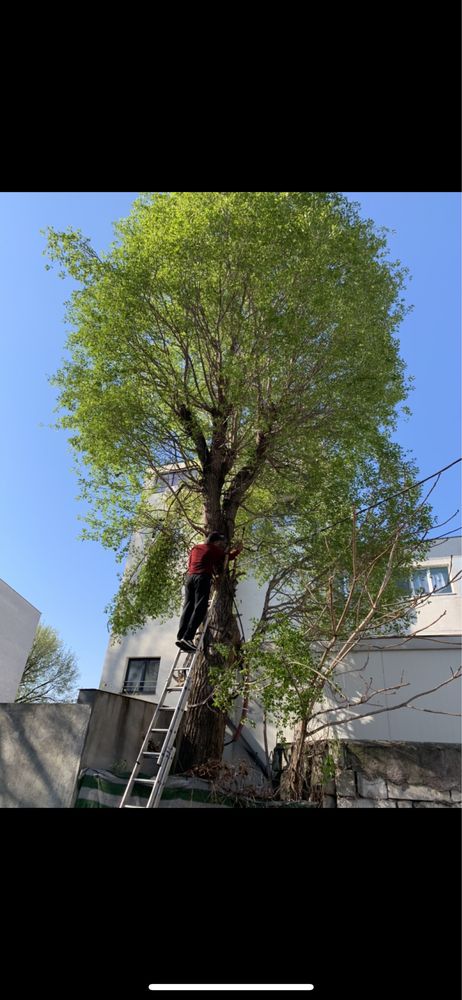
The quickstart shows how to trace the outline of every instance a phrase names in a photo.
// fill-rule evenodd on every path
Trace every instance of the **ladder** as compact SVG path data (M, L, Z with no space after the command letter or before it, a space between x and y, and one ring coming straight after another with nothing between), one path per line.
M212 598L202 629L196 651L187 655L182 667L178 668L178 662L183 653L179 649L144 739L124 793L118 808L158 808L176 750L175 739L188 702L193 668L197 657L202 650L204 639L211 613L216 597L216 592ZM135 785L151 786L151 792L145 806L128 804ZM137 777L144 760L157 757L157 774L152 778L141 778ZM173 713L168 730L156 727L161 710L170 709ZM155 752L146 750L154 734L165 736L160 750ZM164 705L167 695L173 692L179 694L178 702L174 708ZM184 672L186 676L182 687L172 685L174 675L177 671Z

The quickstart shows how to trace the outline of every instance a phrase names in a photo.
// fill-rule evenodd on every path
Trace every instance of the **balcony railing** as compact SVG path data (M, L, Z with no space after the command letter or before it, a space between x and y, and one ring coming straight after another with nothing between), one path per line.
M122 693L135 694L155 694L157 687L157 683L149 682L142 682L136 683L126 682L123 687Z

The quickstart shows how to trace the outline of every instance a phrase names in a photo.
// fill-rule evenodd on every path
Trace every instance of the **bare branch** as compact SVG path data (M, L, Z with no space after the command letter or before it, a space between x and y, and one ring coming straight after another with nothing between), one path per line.
M411 702L419 698L424 697L437 691L448 684L459 679L462 675L462 667L460 667L452 676L434 687L419 693L402 702L397 705L384 707L371 712L354 715L348 719L328 721L315 729L310 731L310 737L324 729L333 726L340 725L363 718L397 710L406 707L412 707ZM444 712L435 711L435 714L449 714ZM337 709L331 709L331 711L337 711ZM355 704L358 704L363 702L359 702ZM324 712L319 714L325 714Z

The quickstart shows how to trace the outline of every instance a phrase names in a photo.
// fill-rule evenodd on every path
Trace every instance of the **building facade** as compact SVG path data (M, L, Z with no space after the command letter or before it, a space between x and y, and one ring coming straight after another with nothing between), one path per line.
M0 703L14 702L17 692L32 645L41 613L24 598L2 580L0 580Z
M445 683L461 665L462 607L462 585L460 579L454 579L462 570L462 538L449 538L435 542L424 564L416 567L409 584L410 590L428 593L428 600L420 606L411 637L379 637L359 646L343 661L337 671L337 682L350 701L358 701L366 690L382 691L369 702L341 712L333 709L322 718L330 726L317 734L318 738L334 737L344 740L385 740L419 742L460 743L461 729L461 680ZM177 653L175 644L178 622L176 617L163 624L152 620L136 633L125 637L121 643L109 643L104 663L100 685L101 690L157 701ZM291 732L279 734L269 720L265 725L261 707L255 702L249 706L248 717L252 724L243 728L243 743L262 760L266 760L265 744L270 753L280 738L291 740ZM236 597L245 637L251 637L251 619L260 615L266 590L249 577L239 584ZM394 706L426 691L430 693L411 702L409 706L393 710ZM335 706L332 697L323 707Z

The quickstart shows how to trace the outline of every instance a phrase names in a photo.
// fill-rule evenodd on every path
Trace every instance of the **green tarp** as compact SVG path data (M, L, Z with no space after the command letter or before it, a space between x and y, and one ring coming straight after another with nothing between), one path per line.
M128 773L123 776L118 776L108 771L87 768L81 772L75 808L118 808L129 777ZM163 793L160 807L187 807L188 803L191 807L232 807L236 804L234 800L223 795L219 796L211 792L209 784L201 779L175 777L169 778ZM145 806L151 790L148 786L138 786L137 794L130 797L130 804L136 806Z

